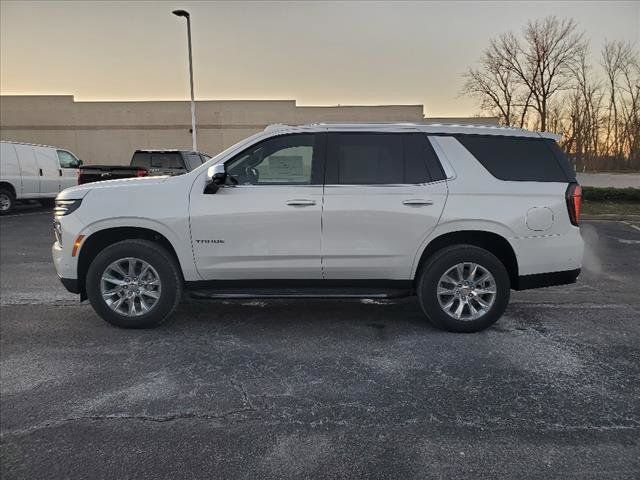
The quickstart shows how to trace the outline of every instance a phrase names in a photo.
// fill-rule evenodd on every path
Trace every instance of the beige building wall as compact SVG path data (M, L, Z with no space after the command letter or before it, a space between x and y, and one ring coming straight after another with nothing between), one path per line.
M170 148L191 149L190 118L190 104L186 101L76 102L72 96L0 96L0 139L51 145L71 150L87 164L127 164L136 149ZM317 122L424 122L423 105L298 107L294 100L260 101L198 101L196 107L198 126L197 136L199 151L215 154L242 139L265 128L268 124L279 123L296 125ZM495 119L481 118L437 119L451 123L496 123Z

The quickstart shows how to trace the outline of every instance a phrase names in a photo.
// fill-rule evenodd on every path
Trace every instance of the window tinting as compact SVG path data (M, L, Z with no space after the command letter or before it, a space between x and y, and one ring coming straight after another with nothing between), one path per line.
M421 133L404 134L405 142L405 163L406 167L405 176L405 183L424 183L430 181L438 181L446 178L444 172L432 146L425 134Z
M563 182L570 181L566 173L561 167L552 150L543 138L531 138L469 135L457 135L457 139L492 175L501 180L527 181Z
M545 139L545 142L550 149L553 153L560 166L566 174L568 181L575 182L576 180L576 176L575 171L569 160L567 156L555 141L551 139Z
M444 175L434 151L425 135L421 133L376 133L354 132L336 132L329 135L327 178L327 184L363 184L367 185L386 184L420 184L443 179Z
M284 135L270 138L251 147L226 163L227 172L241 184L250 185L289 184L297 185L312 184L312 167L317 135L311 134L296 134L294 135Z
M403 149L402 135L397 134L351 133L335 133L330 136L329 156L337 163L337 184L393 184L404 183Z

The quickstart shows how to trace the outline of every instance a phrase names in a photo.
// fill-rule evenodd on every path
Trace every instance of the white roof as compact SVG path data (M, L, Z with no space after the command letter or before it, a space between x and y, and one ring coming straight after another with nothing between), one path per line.
M430 134L444 134L454 135L459 134L513 136L517 137L550 138L558 141L562 136L548 132L538 132L517 128L492 125L468 125L430 123L318 123L298 126L292 126L280 124L269 125L265 128L264 132L287 131L384 131L390 132L409 131L420 131Z
M49 145L41 144L26 142L7 140L2 140L1 143L6 143L10 144L23 145L40 147L51 148L61 150L65 150L66 152L66 149Z

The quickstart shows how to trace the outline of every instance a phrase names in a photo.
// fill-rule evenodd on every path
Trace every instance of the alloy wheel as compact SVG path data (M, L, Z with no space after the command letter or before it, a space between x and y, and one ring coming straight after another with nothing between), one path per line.
M161 291L161 283L159 273L147 262L135 257L127 257L112 262L103 272L100 283L100 292L104 301L110 309L121 315L132 317L144 315L154 308L160 299Z
M441 276L437 286L437 296L439 304L443 311L452 318L465 321L476 320L485 315L491 308L496 298L497 287L494 277L485 267L473 262L461 262L450 268Z

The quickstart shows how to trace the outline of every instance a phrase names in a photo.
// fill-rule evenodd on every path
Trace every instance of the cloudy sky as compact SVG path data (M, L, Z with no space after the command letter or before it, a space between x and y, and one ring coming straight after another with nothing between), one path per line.
M185 21L170 14L173 9L184 8L192 13L196 97L200 99L294 99L301 105L372 104L424 104L427 116L469 115L478 112L472 100L459 96L462 72L475 62L491 37L508 30L518 30L529 20L551 15L575 19L590 39L594 61L605 39L628 40L640 45L640 2L636 1L438 2L211 2L167 1L115 2L9 1L1 2L0 49L0 89L2 94L74 94L77 100L184 99L188 97Z

